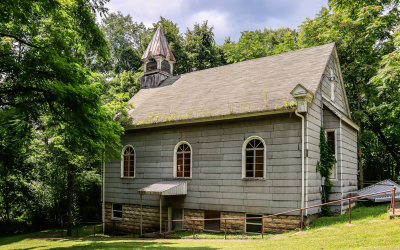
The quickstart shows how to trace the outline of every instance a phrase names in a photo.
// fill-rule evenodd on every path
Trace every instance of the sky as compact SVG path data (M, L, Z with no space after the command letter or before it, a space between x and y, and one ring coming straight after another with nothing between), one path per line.
M296 28L307 18L313 18L319 12L322 6L327 6L328 0L221 0L111 0L107 5L111 12L121 11L124 15L130 14L134 21L142 22L149 27L154 23L158 21L160 16L167 18L178 24L181 33L185 33L187 28L192 28L195 23L203 23L206 19L210 25L214 27L215 40L217 44L222 44L227 36L236 42L240 36L240 31L268 28L276 29L282 27Z

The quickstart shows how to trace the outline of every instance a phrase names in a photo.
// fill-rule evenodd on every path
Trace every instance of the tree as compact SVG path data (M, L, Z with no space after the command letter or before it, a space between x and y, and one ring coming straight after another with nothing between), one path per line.
M106 157L118 155L119 141L119 136L122 132L122 128L119 123L113 120L114 115L111 110L102 105L100 97L103 86L97 82L90 69L93 62L100 62L107 58L108 54L106 41L95 21L95 12L104 13L104 0L90 0L25 1L13 1L7 0L0 3L0 9L4 10L0 18L0 117L7 117L13 113L18 114L18 119L29 124L32 129L41 124L51 136L58 152L65 161L63 165L67 174L68 217L69 223L68 234L71 235L73 200L73 192L76 176L84 170L81 165L90 159L101 159L103 152L107 152ZM18 140L27 139L29 134L13 134L5 138L11 141L21 135L26 136ZM5 161L3 168L10 169L13 165Z
M329 2L329 9L325 8L313 19L307 19L299 29L301 47L307 47L336 42L338 53L353 119L360 125L361 129L359 136L359 165L361 186L363 182L363 172L374 178L374 174L367 174L370 170L375 172L377 162L383 169L387 162L383 161L388 157L393 159L393 163L399 165L399 155L392 150L393 144L383 131L386 129L393 130L389 125L380 124L370 113L368 106L376 100L372 98L377 90L375 85L368 83L376 74L383 56L391 52L395 49L393 45L393 33L400 20L398 5L398 1L354 1L334 0ZM375 145L375 140L382 144L377 147ZM361 152L368 153L363 158ZM362 162L367 168L363 171Z
M297 32L288 28L281 28L276 30L264 28L264 30L246 31L241 32L241 36L238 42L233 42L229 39L226 40L223 47L225 58L228 63L234 63L251 59L258 58L281 53L296 49L298 48L297 37Z
M386 165L380 163L381 169L370 169L368 174L377 175L382 178L386 178L399 179L400 175L400 92L399 94L400 86L400 25L393 34L395 50L385 55L380 62L377 73L371 79L368 84L368 87L375 90L373 93L370 93L368 102L366 105L366 114L367 118L365 122L366 128L374 133L377 138L381 143L386 155L384 159L388 161ZM368 154L374 153L378 153L381 151L374 150ZM372 147L369 144L366 148ZM373 178L376 176L367 176ZM374 167L368 165L369 168Z
M187 29L185 34L184 45L185 51L187 52L188 56L189 63L192 69L198 69L200 70L223 65L226 64L221 52L221 48L216 45L214 38L213 27L209 27L207 21L204 21L201 25L197 23L194 26L193 30Z
M133 21L130 15L124 16L121 12L111 13L101 21L101 29L103 32L107 41L111 54L109 62L106 66L112 66L112 71L116 73L120 73L124 71L139 71L142 65L141 59L142 47L142 36L147 30L143 23L138 23Z

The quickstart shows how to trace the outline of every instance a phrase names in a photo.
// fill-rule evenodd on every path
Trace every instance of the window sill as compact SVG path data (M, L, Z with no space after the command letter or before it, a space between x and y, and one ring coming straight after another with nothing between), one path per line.
M114 217L112 217L111 220L116 221L122 221L122 218Z
M265 181L266 179L267 178L259 177L245 177L241 179L244 181Z
M119 178L123 179L135 179L135 177L128 177L127 177L124 176Z
M193 178L191 177L175 177L173 178L178 180L179 179L187 180L191 180Z

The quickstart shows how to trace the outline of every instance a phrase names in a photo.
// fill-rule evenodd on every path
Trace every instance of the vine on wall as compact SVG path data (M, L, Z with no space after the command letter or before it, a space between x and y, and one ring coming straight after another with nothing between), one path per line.
M329 201L329 195L331 192L333 184L330 179L333 167L336 161L334 154L328 144L326 138L325 130L321 126L320 135L320 159L317 163L317 171L320 173L324 180L324 183L322 187L321 196L322 203L325 203ZM327 215L331 214L331 210L329 205L327 205L322 207L322 214Z

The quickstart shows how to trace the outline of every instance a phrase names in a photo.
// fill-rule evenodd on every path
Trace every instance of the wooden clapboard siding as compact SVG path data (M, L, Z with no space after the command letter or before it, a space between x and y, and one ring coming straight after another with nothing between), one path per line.
M122 139L122 145L130 144L135 148L136 156L136 179L120 179L120 160L114 160L106 165L106 201L133 204L138 204L139 200L138 189L164 179L173 179L173 155L175 145L181 141L189 141L193 151L193 159L192 180L188 180L188 193L184 201L184 208L243 212L274 213L299 207L301 187L301 136L301 126L300 119L293 114L286 114L235 121L186 126L129 131ZM242 145L247 138L254 135L262 137L266 144L266 180L242 180ZM157 206L159 197L152 195L143 195L143 204Z
M324 129L330 131L334 130L336 139L335 141L336 151L336 167L333 169L336 170L336 179L331 179L332 185L333 183L332 191L329 197L329 200L335 200L342 199L342 186L343 180L341 179L342 175L342 159L341 146L342 132L340 128L341 122L339 118L332 112L328 109L324 108L323 111L323 125ZM332 205L332 210L336 212L341 212L341 203L337 203Z
M353 128L346 124L347 123L342 122L342 157L343 155L342 162L342 175L343 183L342 181L343 191L343 198L346 198L350 196L354 196L358 188L358 182L357 175L358 171L357 152L357 132Z
M305 178L306 182L306 195L305 199L306 203L305 206L309 206L314 205L321 203L320 186L321 188L321 178L319 173L317 172L316 167L317 163L319 160L320 151L319 147L320 137L320 133L322 118L322 98L321 89L318 89L311 104L310 104L306 118L307 122L306 131L306 147L307 151L306 166L306 174ZM320 212L320 208L315 208L307 210L307 214L314 214Z
M345 91L340 81L339 73L338 64L335 63L335 56L331 55L327 66L324 73L325 76L330 76L331 74L331 69L336 79L335 88L335 97L333 103L343 114L349 115L346 108L345 97ZM329 98L330 100L331 94L331 84L328 78L329 77L323 77L323 78L321 82L321 88L323 95Z

